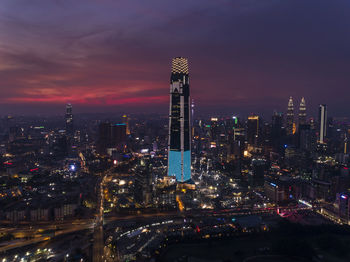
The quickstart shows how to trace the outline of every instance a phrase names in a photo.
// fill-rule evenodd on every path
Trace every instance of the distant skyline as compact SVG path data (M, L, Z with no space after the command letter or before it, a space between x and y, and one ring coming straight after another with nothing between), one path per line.
M177 56L187 57L189 61L191 84L191 96L195 101L197 112L215 115L232 112L244 115L251 113L260 113L269 118L274 110L286 113L289 96L293 96L295 105L299 105L301 97L305 97L308 115L317 116L318 104L328 104L329 116L349 116L350 84L350 2L337 0L330 1L316 0L305 1L291 0L272 0L268 1L254 0L190 0L166 1L58 0L54 1L36 0L2 0L0 5L0 114L64 114L65 103L72 103L74 113L92 112L125 112L168 113L170 79L169 74L171 59Z

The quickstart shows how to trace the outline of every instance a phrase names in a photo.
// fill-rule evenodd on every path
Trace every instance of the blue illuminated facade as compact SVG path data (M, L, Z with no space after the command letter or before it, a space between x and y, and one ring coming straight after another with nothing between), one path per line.
M191 178L191 144L190 129L191 131L190 122L190 107L189 100L190 102L189 85L188 62L186 58L178 57L172 60L172 70L170 82L170 97L169 128L168 161L168 176L175 176L178 182L188 182Z
M170 150L168 153L168 175L171 176L175 176L177 181L181 181L182 178L181 173L182 175L181 158L181 151L176 151Z

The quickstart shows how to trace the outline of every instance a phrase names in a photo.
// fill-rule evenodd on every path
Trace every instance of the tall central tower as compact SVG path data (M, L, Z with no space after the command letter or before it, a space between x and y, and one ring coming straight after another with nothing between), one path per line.
M188 59L181 57L177 57L172 60L172 69L170 81L170 102L169 125L168 156L168 176L175 176L178 182L185 182L191 179L191 161L190 116L190 105L189 80Z

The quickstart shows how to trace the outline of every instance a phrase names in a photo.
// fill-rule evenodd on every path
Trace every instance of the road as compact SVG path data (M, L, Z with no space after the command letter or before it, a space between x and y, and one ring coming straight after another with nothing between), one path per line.
M102 261L104 252L103 251L104 247L103 234L103 225L98 225L100 226L95 227L94 234L93 233L94 238L93 251L93 262L98 262Z
M108 171L102 175L101 183L100 181L99 186L99 188L97 193L98 197L97 204L98 202L98 214L96 217L96 221L94 231L93 258L93 262L98 262L103 261L104 249L103 229L104 219L104 192L103 188L106 182Z
M49 240L53 237L47 236L39 236L31 239L13 243L2 247L0 247L0 253L16 248L38 243ZM93 223L89 224L73 225L71 224L69 228L63 229L58 230L54 232L54 237L71 233L79 231L88 229L93 227Z
M0 248L0 253L16 248L22 247L50 240L54 237L79 231L90 229L94 229L94 256L97 262L102 257L99 255L104 253L100 250L103 250L104 246L103 239L103 228L102 223L97 225L95 222L90 219L79 224L75 225L71 223L66 225L64 229L60 224L60 229L55 231L53 237L41 236L35 237L29 240L25 240L7 245ZM129 221L138 218L150 218L167 217L172 214L168 212L163 212L165 213L160 213L140 215L133 215L121 217L112 217L105 219L105 224L108 224L112 222L123 221ZM8 232L17 233L21 232L24 230L29 230L32 232L37 232L38 229L25 229L11 228L6 230L10 231ZM53 225L47 227L44 229L53 229L56 227ZM44 228L41 225L40 228Z
M176 212L160 212L156 213L132 215L121 217L110 217L103 219L103 208L96 220L87 219L85 220L77 220L73 223L58 223L59 229L54 232L54 237L79 231L90 229L94 229L93 261L101 261L103 254L104 247L103 234L103 220L105 224L121 221L130 221L136 219L172 218L180 216L192 216L196 217L216 216L246 215L261 214L276 212L276 208L268 209L258 208L260 209L240 210L231 209L214 212L215 211L196 211L195 213L189 212L185 212L180 214ZM0 248L0 253L13 249L49 240L51 237L43 236L39 236L29 240L25 240L4 246ZM37 232L39 228L44 230L53 229L58 225L53 224L44 226L40 225L32 229L10 228L4 229L9 232L14 233L24 232L22 230L29 230L27 231ZM311 210L311 208L303 207L285 208L285 210L291 211L302 210L306 209Z

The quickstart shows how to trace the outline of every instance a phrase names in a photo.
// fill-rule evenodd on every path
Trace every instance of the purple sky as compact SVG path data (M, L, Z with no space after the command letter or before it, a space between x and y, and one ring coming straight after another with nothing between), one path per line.
M305 96L308 110L314 113L319 103L327 103L332 115L349 116L350 86L350 1L326 0L180 0L173 1L154 0L117 0L0 0L0 114L17 113L58 113L62 111L66 102L72 102L75 112L132 111L167 113L171 57L184 56L189 58L191 95L195 100L197 110L215 115L220 112L246 114L250 112L259 112L270 115L273 110L285 111L289 96L294 96L295 106L299 104L301 96Z

